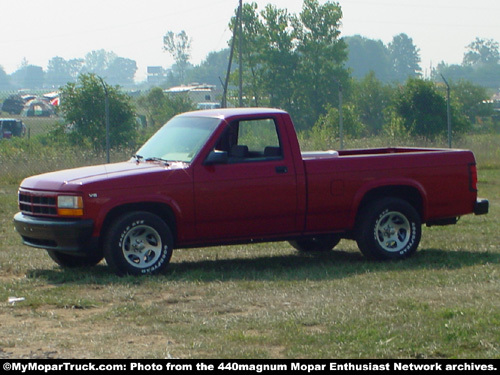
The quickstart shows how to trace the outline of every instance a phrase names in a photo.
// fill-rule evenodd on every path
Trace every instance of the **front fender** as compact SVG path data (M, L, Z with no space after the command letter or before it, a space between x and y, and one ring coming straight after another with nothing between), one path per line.
M190 228L194 228L194 225L187 225L185 223L194 222L194 214L191 199L187 202L183 202L173 197L162 194L151 194L147 195L108 198L105 202L97 202L92 206L93 215L95 222L93 236L99 237L103 236L109 223L122 214L133 211L148 211L154 213L163 218L172 226L171 230L176 232L177 239L181 241L186 237L194 235L189 232ZM185 228L189 231L186 233Z

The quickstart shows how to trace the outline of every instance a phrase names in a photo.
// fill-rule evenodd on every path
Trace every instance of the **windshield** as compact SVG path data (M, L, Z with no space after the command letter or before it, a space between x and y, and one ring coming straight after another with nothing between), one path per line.
M220 119L216 118L194 117L179 116L173 118L169 121L152 136L137 152L137 157L146 160L152 160L179 161L189 163L192 161L220 122Z

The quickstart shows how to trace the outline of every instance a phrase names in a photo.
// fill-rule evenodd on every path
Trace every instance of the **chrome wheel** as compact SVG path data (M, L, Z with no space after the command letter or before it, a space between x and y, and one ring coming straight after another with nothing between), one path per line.
M162 272L167 266L171 258L174 241L173 236L167 224L159 217L153 213L140 211L125 214L117 218L108 229L103 242L104 253L108 266L118 275L137 275L156 274Z
M376 260L401 259L411 256L416 251L420 241L421 235L421 221L419 213L411 204L401 199L388 197L379 199L364 206L358 214L354 236L360 250L367 258Z
M398 252L405 248L411 237L411 228L410 223L406 217L399 212L392 211L386 213L382 216L379 219L376 223L375 230L375 235L380 247L389 252Z
M122 250L125 258L130 265L140 268L146 268L152 265L161 257L162 245L161 237L155 229L146 225L141 225L133 228L124 234L124 239L122 243Z

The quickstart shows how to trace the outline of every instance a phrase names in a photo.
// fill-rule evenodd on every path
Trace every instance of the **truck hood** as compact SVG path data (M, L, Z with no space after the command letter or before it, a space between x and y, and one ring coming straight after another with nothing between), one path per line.
M99 190L113 189L126 187L131 188L135 186L143 186L152 185L159 182L159 179L163 180L167 175L171 175L173 171L185 170L190 164L177 162L166 165L161 162L141 162L129 161L119 163L107 164L57 171L34 176L25 179L21 184L21 188L45 191L81 191L84 186L93 187L97 184Z

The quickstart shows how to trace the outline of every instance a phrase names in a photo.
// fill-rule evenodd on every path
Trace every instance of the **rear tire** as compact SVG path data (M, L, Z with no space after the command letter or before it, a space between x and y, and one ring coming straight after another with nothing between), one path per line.
M321 235L303 238L291 241L289 241L290 245L296 249L302 252L324 252L332 250L340 241L341 237L336 234L330 234L328 235Z
M158 216L149 212L138 211L123 215L116 220L111 226L108 231L104 241L104 254L109 267L118 275L138 275L157 274L163 271L167 266L171 258L173 247L173 236L167 224Z
M359 248L365 257L371 259L380 260L401 259L409 257L417 250L421 237L421 220L419 215L415 208L407 202L403 200L395 198L384 198L373 203L363 208L358 217L356 229L356 240Z

